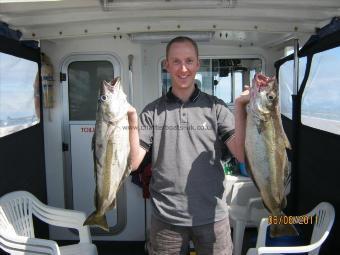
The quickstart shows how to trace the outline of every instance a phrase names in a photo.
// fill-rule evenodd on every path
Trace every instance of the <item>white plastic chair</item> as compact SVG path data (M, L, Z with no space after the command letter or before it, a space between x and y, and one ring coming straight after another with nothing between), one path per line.
M229 207L229 215L231 226L233 229L233 247L234 245L233 254L236 255L240 255L242 251L242 247L245 228L248 227L258 227L260 223L262 218L266 217L270 214L264 207L260 194L252 181L248 181L246 182L237 182L233 185L231 201Z
M267 227L269 226L267 218L262 219L260 227L257 241L256 248L252 248L248 250L247 255L270 254L293 253L302 253L309 252L308 255L315 255L319 254L321 246L328 236L334 222L335 217L335 213L334 208L330 203L326 202L321 202L309 213L305 215L307 217L297 217L303 219L311 219L310 217L316 216L318 218L313 218L315 223L313 229L311 240L309 245L301 246L277 247L266 247L265 244L266 239Z
M93 255L97 255L97 247L92 243L89 228L88 226L83 226L83 223L86 218L85 213L71 210L55 208L42 203L30 193L23 191L17 191L6 194L0 198L0 248L11 254L46 254L67 255L72 254ZM76 229L79 233L80 242L76 244L58 247L57 241L35 238L32 214L48 224L63 227Z

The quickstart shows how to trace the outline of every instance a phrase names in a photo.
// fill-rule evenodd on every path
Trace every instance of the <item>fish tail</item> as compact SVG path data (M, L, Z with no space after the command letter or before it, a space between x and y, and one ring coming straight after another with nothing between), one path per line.
M94 212L84 221L83 225L95 225L99 227L108 232L109 232L109 229L107 221L105 214L104 215L100 215L96 212Z
M299 234L294 225L292 224L274 224L270 225L270 235L273 239L275 237L286 236L298 236Z

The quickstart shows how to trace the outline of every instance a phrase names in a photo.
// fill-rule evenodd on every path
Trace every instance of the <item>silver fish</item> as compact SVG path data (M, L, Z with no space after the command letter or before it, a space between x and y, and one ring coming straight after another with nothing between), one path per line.
M85 220L84 225L96 225L109 232L109 229L105 214L109 210L115 207L115 203L116 195L125 178L130 174L131 170L129 154L130 152L129 137L128 120L127 113L129 106L125 94L122 89L120 78L118 77L110 82L103 81L100 88L99 93L96 117L95 131L92 142L95 180L96 180L95 203L96 210Z
M260 192L264 204L271 214L272 219L276 221L271 225L270 234L273 237L288 235L296 235L298 234L294 226L285 221L286 218L282 211L286 206L286 200L285 191L287 187L287 181L290 177L286 148L291 148L289 141L284 131L282 124L279 107L278 85L276 81L275 77L270 78L262 74L256 74L253 80L250 90L250 101L247 107L247 115L246 130L245 149L247 169L249 170L253 180Z

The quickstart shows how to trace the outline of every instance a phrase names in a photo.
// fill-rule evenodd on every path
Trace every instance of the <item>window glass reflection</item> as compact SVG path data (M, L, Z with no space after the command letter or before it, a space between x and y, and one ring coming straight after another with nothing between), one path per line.
M3 53L0 53L0 137L16 132L36 124L40 122L40 108L39 85L39 77L38 64L35 62Z

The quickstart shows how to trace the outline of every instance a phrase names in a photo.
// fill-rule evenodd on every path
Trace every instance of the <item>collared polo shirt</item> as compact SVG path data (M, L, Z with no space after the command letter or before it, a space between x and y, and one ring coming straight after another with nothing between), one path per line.
M224 186L224 173L221 163L221 148L227 140L231 138L234 132L234 116L223 101L215 97L200 91L197 86L188 101L184 103L172 93L171 88L167 94L147 105L140 115L139 124L140 145L147 150L152 149L152 177L150 183L151 202L153 215L159 219L171 224L185 226L195 226L212 223L224 219L227 215L226 196Z

